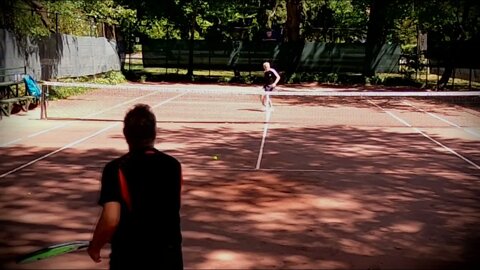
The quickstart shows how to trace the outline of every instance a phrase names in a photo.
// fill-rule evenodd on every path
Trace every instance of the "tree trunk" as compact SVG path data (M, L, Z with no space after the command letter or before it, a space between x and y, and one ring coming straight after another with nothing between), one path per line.
M189 55L187 78L193 79L193 68L194 62L193 64L194 58L194 42L195 30L195 26L196 14L194 13L191 20L192 20L190 24L190 34L189 51Z
M57 26L52 28L52 24L48 17L47 11L45 9L42 3L38 1L34 0L22 0L26 3L40 16L40 19L43 25L47 28L50 33L55 33L56 31Z
M387 18L387 12L390 0L373 0L370 9L369 20L368 25L366 46L365 51L365 55L364 70L363 75L367 77L371 77L375 75L375 61L382 46L385 42L386 38Z
M302 21L303 0L287 0L286 4L287 12L287 18L285 28L285 36L287 42L284 47L287 51L287 58L285 62L286 65L285 70L285 80L289 80L289 79L295 72L298 66L301 56L303 49L303 41L300 32L300 25Z
M296 42L300 40L300 25L302 17L303 0L287 0L286 5L287 10L286 31L286 38L288 42Z
M444 61L445 65L444 70L440 79L438 82L437 88L442 91L448 84L448 82L454 71L455 65L455 58L457 57L458 45L466 40L466 35L464 31L464 22L468 21L470 14L471 4L469 1L465 1L463 8L463 15L460 19L459 26L456 33L456 37L453 39L457 42L453 42L448 48L447 51L444 55Z
M7 29L11 30L15 28L14 21L15 21L14 16L14 9L13 4L14 6L14 2L13 0L9 0L2 4L2 8L0 10L1 17L0 18L3 21L0 21L1 25L3 25Z
M446 87L451 76L453 72L453 63L450 61L446 61L445 64L444 70L440 79L437 86L438 90L442 90Z

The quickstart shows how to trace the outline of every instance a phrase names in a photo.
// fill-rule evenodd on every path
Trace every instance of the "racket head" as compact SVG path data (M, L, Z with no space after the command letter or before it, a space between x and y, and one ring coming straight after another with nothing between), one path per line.
M68 253L80 250L85 249L89 246L89 241L70 241L72 242L67 242L53 245L43 248L37 250L21 256L16 261L17 264L22 264L29 263L49 258Z

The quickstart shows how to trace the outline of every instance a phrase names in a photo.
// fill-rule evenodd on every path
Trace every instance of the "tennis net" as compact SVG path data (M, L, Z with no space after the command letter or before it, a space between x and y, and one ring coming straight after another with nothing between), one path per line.
M110 85L81 83L43 82L50 94L66 90L82 93L63 99L46 101L46 119L73 119L89 121L121 121L126 111L136 103L150 104L156 114L158 121L201 123L211 122L228 123L262 123L266 121L276 123L322 125L374 126L372 127L413 125L428 126L442 126L454 123L461 126L478 127L480 122L480 91L453 92L399 91L357 91L321 88L313 89L292 89L282 88L269 94L273 102L274 110L265 110L259 97L264 93L260 86L241 86L186 84L158 84L154 85L134 84ZM440 117L444 121L437 121Z

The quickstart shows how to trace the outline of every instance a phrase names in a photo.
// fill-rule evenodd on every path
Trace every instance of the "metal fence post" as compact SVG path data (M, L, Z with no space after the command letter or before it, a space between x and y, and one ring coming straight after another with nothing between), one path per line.
M470 67L469 72L469 90L472 90L472 67Z

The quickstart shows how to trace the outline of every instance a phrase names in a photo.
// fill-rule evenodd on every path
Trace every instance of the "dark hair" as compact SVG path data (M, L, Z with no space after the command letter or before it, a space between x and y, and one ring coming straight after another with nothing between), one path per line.
M139 147L145 146L149 146L154 143L156 136L156 118L151 109L149 105L143 104L136 104L132 109L127 112L124 119L124 125L123 132L127 142L130 146Z

